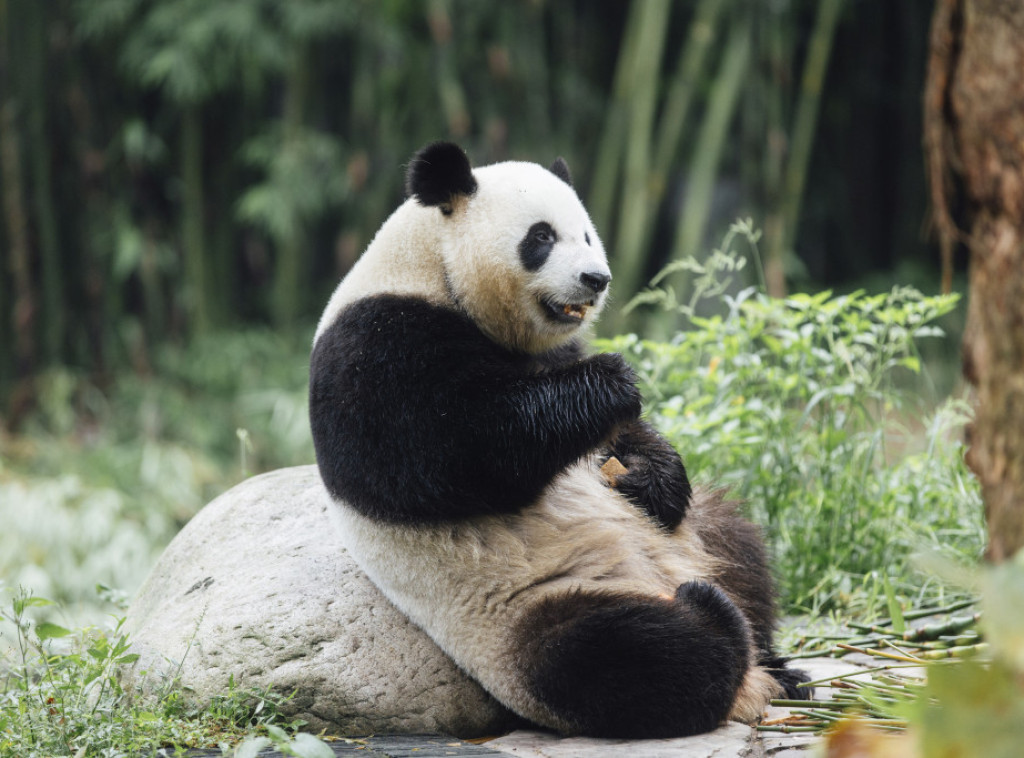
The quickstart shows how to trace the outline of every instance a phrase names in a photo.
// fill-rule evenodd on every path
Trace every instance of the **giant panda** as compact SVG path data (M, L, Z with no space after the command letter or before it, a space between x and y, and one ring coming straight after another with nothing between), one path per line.
M753 722L773 696L799 697L803 673L787 669L772 651L773 587L765 550L757 530L716 493L692 488L677 451L643 421L636 375L618 354L586 354L583 338L606 300L611 274L600 238L572 186L569 168L560 158L549 168L526 162L506 162L473 169L461 147L443 142L429 145L411 158L406 177L408 199L391 215L333 294L316 329L310 367L310 419L318 467L332 501L332 515L343 545L385 595L494 697L526 721L564 734L632 738L682 736L711 730L728 718ZM600 468L614 455L627 468L612 485Z

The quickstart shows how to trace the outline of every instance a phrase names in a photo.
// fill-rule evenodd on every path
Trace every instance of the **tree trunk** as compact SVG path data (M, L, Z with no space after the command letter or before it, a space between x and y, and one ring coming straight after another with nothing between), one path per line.
M1008 559L1024 544L1024 5L1017 0L940 0L935 10L925 114L927 143L938 229L948 246L958 239L966 243L970 254L969 303L963 349L965 378L976 388L976 418L969 432L968 463L981 482L989 533L988 558L996 562ZM949 209L951 177L962 197L964 231L956 231Z

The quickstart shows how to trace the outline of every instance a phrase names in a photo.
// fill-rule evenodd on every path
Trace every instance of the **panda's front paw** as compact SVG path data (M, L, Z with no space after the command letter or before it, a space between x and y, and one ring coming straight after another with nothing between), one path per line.
M641 394L637 386L637 375L619 353L602 353L587 359L596 374L595 389L599 392L601 400L608 410L612 424L617 425L629 422L639 418L642 408Z
M666 476L664 471L655 466L652 460L639 455L625 455L621 461L627 472L616 478L614 488L666 530L672 532L684 518L690 495L688 480L684 477Z

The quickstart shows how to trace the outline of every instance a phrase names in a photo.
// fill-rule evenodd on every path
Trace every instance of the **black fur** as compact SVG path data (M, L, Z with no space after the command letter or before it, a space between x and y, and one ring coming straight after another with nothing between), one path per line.
M759 665L765 667L768 671L784 688L784 698L794 700L814 700L814 687L800 686L810 681L808 674L804 670L786 668L788 661L785 657L771 656L758 661Z
M798 683L810 681L804 671L785 668L786 661L775 654L773 641L776 617L774 584L768 555L760 529L739 514L737 502L721 498L721 493L708 493L690 508L689 520L697 526L697 533L705 547L722 564L713 579L734 601L750 624L759 665L764 666L786 689L787 697L794 699L808 699L814 694L810 688L797 688Z
M551 173L552 173L571 187L573 186L573 183L570 170L566 161L561 157L557 157L549 169Z
M520 658L532 693L556 713L573 723L572 732L610 738L666 738L708 732L725 720L748 666L749 635L746 622L734 604L718 589L706 583L691 582L680 586L673 601L621 594L576 592L542 600L527 614L514 637L525 642Z
M408 196L415 197L420 204L426 206L440 206L443 212L451 213L450 203L457 196L474 194L478 186L472 172L469 160L463 150L457 145L447 142L434 142L421 150L411 159L406 178L406 188Z
M328 491L369 517L395 522L438 522L488 513L514 512L532 503L558 473L612 436L617 428L638 418L641 404L635 375L619 355L602 354L548 368L530 356L509 352L486 337L466 315L409 297L378 295L352 303L320 337L313 350L310 375L310 417L318 464Z
M620 426L616 435L608 445L603 460L614 455L630 472L617 480L617 490L664 528L671 531L682 521L693 492L682 459L672 446L649 424L638 419ZM547 369L561 368L583 360L586 354L583 345L578 341L574 340L556 349L535 358L538 364Z
M609 446L609 455L616 457L628 471L617 480L616 488L664 528L670 531L675 529L683 519L692 494L691 486L682 460L674 448L655 429L645 422L637 421L623 428Z
M537 271L545 264L557 240L557 236L551 225L545 222L537 222L532 225L518 245L518 250L523 267L528 271Z
M580 280L586 287L590 289L596 294L603 292L607 287L611 280L611 276L602 272L585 272L580 274Z

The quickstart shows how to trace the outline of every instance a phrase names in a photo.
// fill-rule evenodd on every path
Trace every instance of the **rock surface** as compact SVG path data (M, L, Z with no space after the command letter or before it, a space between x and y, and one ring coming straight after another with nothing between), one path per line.
M760 750L751 727L730 721L713 732L684 738L637 740L623 740L588 738L560 738L550 733L521 730L486 743L489 748L525 758L617 758L627 756L631 758L754 758L763 754Z
M328 497L314 465L279 470L249 479L205 506L169 545L128 610L127 628L139 659L131 676L149 693L173 675L202 702L228 690L230 677L238 688L271 688L284 694L296 693L285 708L288 715L308 720L310 730L346 734L441 732L466 737L501 734L513 727L514 717L452 663L424 633L412 625L383 597L342 548L327 517Z

